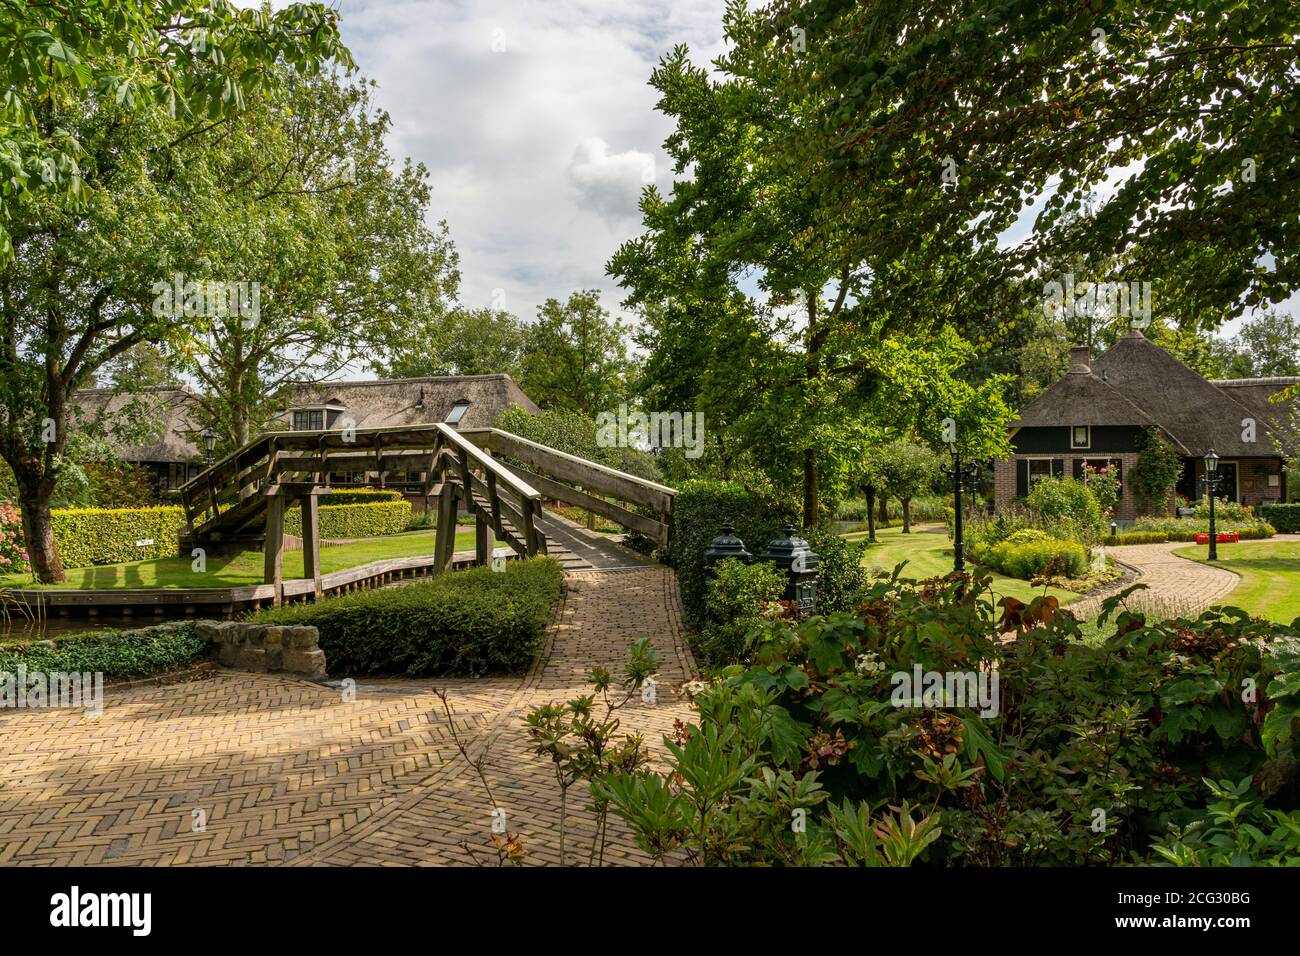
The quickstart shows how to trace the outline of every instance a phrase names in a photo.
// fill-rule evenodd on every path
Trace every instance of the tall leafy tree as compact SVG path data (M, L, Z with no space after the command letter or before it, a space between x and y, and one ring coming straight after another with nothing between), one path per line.
M128 4L88 1L63 4L0 4L0 53L9 83L6 110L0 118L0 187L8 260L0 271L0 455L13 471L33 572L45 583L65 577L51 533L50 504L67 459L71 398L77 389L93 383L98 369L144 342L178 340L186 334L185 321L154 313L152 282L200 259L208 234L193 198L214 188L197 140L252 103L280 92L284 72L313 73L328 58L350 63L338 39L336 16L319 5L298 5L280 13L236 10L228 4L149 0Z
M393 378L424 376L509 374L518 381L522 379L529 338L528 327L509 312L490 309L467 309L458 306L441 313L431 312L426 320L412 323L404 334L383 343L383 350L371 366L378 374Z
M538 309L536 322L529 328L522 373L524 390L543 407L579 411L592 418L601 411L611 411L626 395L626 385L632 366L628 353L627 327L602 307L598 290L583 290L572 293L565 302L550 297Z
M204 191L191 201L203 203L206 234L203 260L194 264L200 279L257 286L256 305L195 318L196 334L186 339L179 353L184 371L199 384L199 421L216 429L223 448L238 447L254 437L283 409L290 385L333 377L356 358L373 354L387 343L409 340L433 318L445 315L459 280L455 252L442 222L432 229L425 222L430 193L427 171L414 163L395 164L385 145L392 119L373 105L371 83L331 74L287 80L282 102L248 110L223 128L197 137L203 160L219 188Z

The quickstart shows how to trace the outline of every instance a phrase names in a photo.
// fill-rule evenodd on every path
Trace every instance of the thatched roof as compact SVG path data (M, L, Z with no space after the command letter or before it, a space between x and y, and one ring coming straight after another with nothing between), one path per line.
M433 423L445 420L457 401L470 402L459 424L459 428L490 427L499 413L515 403L531 413L538 413L538 407L507 374L471 376L426 377L409 379L323 383L292 386L287 410L278 427L292 428L292 409L327 405L340 410L336 427L349 418L359 428ZM137 462L192 462L203 457L189 437L201 430L192 422L193 394L188 388L158 387L131 393L116 393L110 389L81 390L75 395L74 426L101 430L121 460ZM124 441L110 430L130 417L147 423L143 441ZM127 415L131 403L137 403L133 415Z
M193 393L186 387L151 387L130 393L118 392L112 389L87 389L76 392L72 414L72 427L101 434L123 461L184 462L196 460L201 455L189 436L201 430L193 423L191 416L194 410Z
M1299 437L1291 433L1297 420L1293 413L1296 407L1294 398L1285 402L1273 402L1269 400L1289 387L1300 385L1300 376L1278 376L1274 377L1224 380L1211 380L1211 384L1224 391L1240 404L1247 408L1257 420L1280 439L1292 443Z
M1223 457L1245 457L1275 454L1264 427L1276 420L1276 409L1264 414L1257 396L1258 385L1211 383L1137 331L1128 332L1102 356L1090 361L1076 349L1071 371L1029 403L1013 427L1090 425L1158 426L1184 455L1201 456L1211 448ZM1242 441L1244 418L1255 418L1260 424L1256 443Z
M540 409L506 373L474 376L423 377L406 379L323 383L295 386L292 391L288 410L283 420L287 428L292 426L292 410L327 405L341 409L339 420L349 419L359 428L425 424L444 421L457 402L468 401L469 405L459 423L460 428L489 427L502 411L515 404L534 414Z

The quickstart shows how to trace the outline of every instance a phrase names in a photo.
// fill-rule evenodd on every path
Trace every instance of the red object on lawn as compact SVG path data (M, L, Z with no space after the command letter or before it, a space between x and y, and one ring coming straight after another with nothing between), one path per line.
M1216 534L1217 543L1239 543L1240 539L1239 533L1235 532L1221 532ZM1197 533L1195 537L1195 543L1199 545L1209 544L1209 533Z

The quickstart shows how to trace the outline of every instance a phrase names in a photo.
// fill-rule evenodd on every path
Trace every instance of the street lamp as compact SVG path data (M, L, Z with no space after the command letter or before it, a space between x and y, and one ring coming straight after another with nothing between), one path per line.
M1218 472L1219 457L1211 448L1203 458L1205 469L1205 480L1209 497L1209 545L1208 560L1213 561L1218 560L1217 549L1217 538L1215 512L1215 489L1220 479Z
M216 441L218 436L210 427L204 429L200 436L204 443L206 466L211 467L213 460L213 455Z
M945 464L941 465L941 470L953 479L955 505L954 526L954 574L965 574L964 549L963 510L962 494L964 489L963 480L975 482L979 474L979 462L973 461L963 465L958 445L954 442L949 445L953 463L950 467Z

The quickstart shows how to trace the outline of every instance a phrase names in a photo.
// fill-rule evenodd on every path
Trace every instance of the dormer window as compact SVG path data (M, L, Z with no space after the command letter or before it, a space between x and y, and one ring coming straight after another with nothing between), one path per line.
M1088 449L1091 445L1090 426L1071 426L1071 449Z
M461 399L456 401L445 419L446 424L458 425L464 416L471 404L468 400Z
M294 410L292 418L292 424L293 430L324 430L324 409L314 409Z

